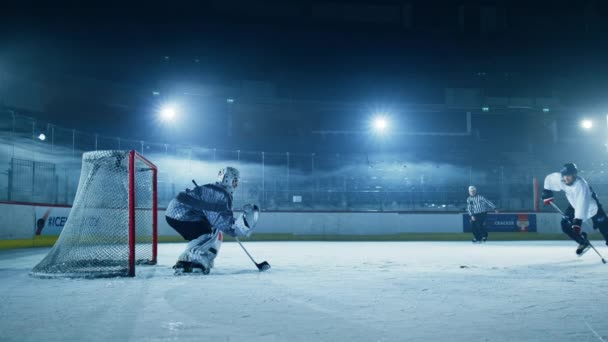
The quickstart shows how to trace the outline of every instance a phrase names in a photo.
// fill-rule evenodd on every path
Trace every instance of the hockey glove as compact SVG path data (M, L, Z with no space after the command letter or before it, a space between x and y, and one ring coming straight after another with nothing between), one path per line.
M257 205L247 204L243 207L243 212L237 217L232 227L233 232L237 236L246 237L250 237L253 232L259 216L259 208Z
M243 212L245 224L249 229L254 229L257 224L258 219L259 215L259 208L257 205L251 204L246 204L243 208Z
M542 199L545 205L550 205L554 200L554 196L553 191L545 189L543 189L542 194Z
M581 231L582 221L581 219L574 219L572 222L572 228L575 234L580 235L581 235Z
M231 228L232 233L233 231L234 236L244 237L248 237L252 235L253 230L248 227L246 222L245 219L245 214L241 213L236 219L232 227Z

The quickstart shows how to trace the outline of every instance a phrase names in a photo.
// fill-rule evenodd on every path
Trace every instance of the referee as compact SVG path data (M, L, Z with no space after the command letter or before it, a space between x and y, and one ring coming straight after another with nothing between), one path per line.
M484 197L478 194L475 186L468 186L469 197L467 199L467 211L469 215L472 226L472 231L474 238L471 242L478 243L486 242L488 237L488 233L484 225L488 211L491 210L498 212L495 205Z

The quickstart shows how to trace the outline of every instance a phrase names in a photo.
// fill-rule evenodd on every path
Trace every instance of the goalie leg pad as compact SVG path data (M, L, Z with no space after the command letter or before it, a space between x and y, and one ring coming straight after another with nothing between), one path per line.
M222 232L216 229L213 233L200 236L200 237L189 242L184 252L179 256L178 260L193 263L194 265L199 264L209 270L214 267L214 259L218 256L223 238Z

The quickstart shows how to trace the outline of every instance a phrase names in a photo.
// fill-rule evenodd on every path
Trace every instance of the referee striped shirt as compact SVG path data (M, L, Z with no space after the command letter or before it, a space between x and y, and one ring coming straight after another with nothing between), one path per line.
M473 215L487 212L490 210L495 210L496 208L494 204L481 195L477 194L474 196L469 196L467 199L467 210L470 216L474 216Z

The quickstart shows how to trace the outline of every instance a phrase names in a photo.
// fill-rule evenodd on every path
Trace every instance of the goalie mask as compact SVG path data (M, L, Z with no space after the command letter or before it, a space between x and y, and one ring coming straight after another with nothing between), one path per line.
M240 175L239 171L233 167L225 167L219 171L218 175L218 179L217 183L223 187L232 195L238 186Z

